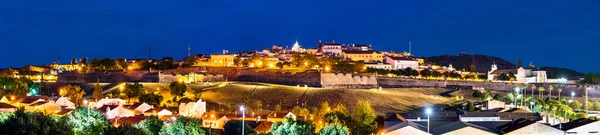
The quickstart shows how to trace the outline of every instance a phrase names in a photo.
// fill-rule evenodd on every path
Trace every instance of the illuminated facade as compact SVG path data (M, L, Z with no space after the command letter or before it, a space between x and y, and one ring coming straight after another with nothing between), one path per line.
M211 66L223 66L227 67L234 66L234 60L237 55L233 54L211 54L210 60L209 61Z
M353 61L360 61L371 62L375 62L379 61L379 62L383 61L383 54L379 53L375 51L343 51L342 54L343 56L352 60Z

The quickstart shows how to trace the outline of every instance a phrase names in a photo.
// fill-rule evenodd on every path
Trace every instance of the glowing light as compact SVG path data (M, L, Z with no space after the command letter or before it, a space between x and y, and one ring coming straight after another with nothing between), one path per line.
M430 108L426 108L425 113L427 114L431 114L432 113L432 109Z
M325 69L327 71L331 70L329 66L326 66Z
M270 62L269 67L273 68L275 66L273 65L275 64L271 63Z
M131 66L126 67L129 69L127 70L132 70L134 68Z
M120 86L119 87L119 88L121 91L124 90L124 84Z

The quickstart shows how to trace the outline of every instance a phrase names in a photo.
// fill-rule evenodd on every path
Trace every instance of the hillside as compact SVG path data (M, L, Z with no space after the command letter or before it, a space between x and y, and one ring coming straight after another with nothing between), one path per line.
M446 54L446 55L427 57L425 58L426 62L434 63L439 65L446 66L452 64L455 69L460 70L464 69L469 70L469 66L474 63L477 72L487 72L491 69L491 65L495 62L499 69L512 69L516 67L515 64L498 57L490 56L479 54L475 54L475 55L467 53L460 53L462 54L454 55Z
M547 77L550 78L559 78L574 79L578 79L575 77L584 76L584 74L570 69L565 68L547 67L542 67L539 69L546 71L547 73Z
M263 85L232 84L224 87L206 91L201 93L201 99L214 103L219 103L226 106L227 104L251 103L258 101L262 103L265 109L271 110L275 105L280 104L283 109L290 109L294 106L302 106L302 104L318 107L321 102L327 101L332 106L339 104L344 104L350 109L354 108L357 100L361 99L370 101L376 112L379 114L392 111L407 111L416 108L432 104L444 104L452 102L453 98L440 96L439 94L447 91L443 89L425 88L384 88L382 92L368 90L348 89L309 88L289 86L275 85L267 84Z

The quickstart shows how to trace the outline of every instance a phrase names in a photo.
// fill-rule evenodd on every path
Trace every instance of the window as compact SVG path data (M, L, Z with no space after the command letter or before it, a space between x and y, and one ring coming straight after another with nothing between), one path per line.
M589 134L598 134L600 132L596 131L590 131Z

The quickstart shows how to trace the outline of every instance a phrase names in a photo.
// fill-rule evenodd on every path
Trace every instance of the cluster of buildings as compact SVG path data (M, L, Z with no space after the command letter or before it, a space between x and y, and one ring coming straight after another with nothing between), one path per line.
M544 122L539 114L526 112L466 112L462 113L452 112L433 112L428 115L423 112L410 112L408 113L389 113L385 116L384 129L383 131L385 135L462 135L466 134L479 135L497 135L501 134L508 135L569 135L573 134L586 135L590 135L599 134L600 128L600 121L584 118L562 123L552 125Z

